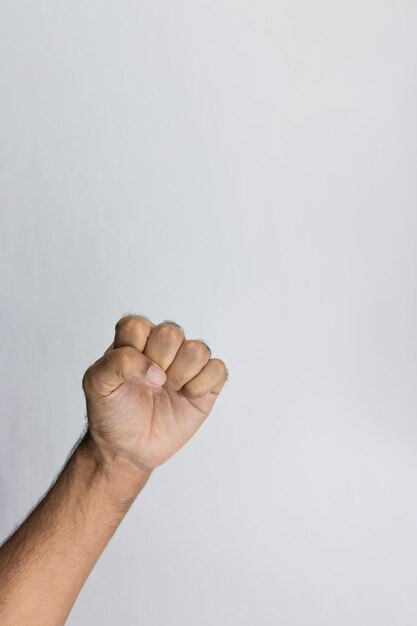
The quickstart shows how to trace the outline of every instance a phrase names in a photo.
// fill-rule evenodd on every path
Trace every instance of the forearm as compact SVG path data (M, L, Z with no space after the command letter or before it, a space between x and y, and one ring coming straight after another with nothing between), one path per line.
M18 529L0 548L0 621L3 626L59 626L64 624L79 592L101 553L123 518L136 496L149 478L149 474L130 465L128 461L103 456L103 451L99 452L87 433L73 453L51 489Z

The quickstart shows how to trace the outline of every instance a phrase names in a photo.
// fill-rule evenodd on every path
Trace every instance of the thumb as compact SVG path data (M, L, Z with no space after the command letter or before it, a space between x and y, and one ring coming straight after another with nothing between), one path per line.
M161 386L166 382L166 374L154 361L132 346L125 346L108 351L87 369L83 377L82 384L85 393L91 395L106 396L113 392L120 385L125 382L133 384L143 384L153 388Z

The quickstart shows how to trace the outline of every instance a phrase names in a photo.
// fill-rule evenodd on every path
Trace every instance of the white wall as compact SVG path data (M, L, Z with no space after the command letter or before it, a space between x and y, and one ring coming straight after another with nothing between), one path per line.
M0 7L0 272L1 276L0 535L5 537L42 495L62 465L84 424L83 372L111 343L115 321L126 312L144 313L156 322L171 318L183 325L188 337L204 338L230 369L230 379L210 418L187 446L155 472L106 549L78 599L68 623L73 626L277 626L414 626L417 619L417 457L416 312L417 3L405 0L295 1L243 0L112 2L2 0Z

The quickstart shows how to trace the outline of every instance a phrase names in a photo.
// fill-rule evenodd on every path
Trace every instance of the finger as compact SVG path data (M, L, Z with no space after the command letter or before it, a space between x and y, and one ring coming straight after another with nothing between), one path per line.
M148 357L131 346L122 346L124 347L114 349L104 355L88 368L84 375L82 383L84 391L89 395L100 396L106 396L113 392L121 383L144 384L153 388L163 385L166 379L166 375L164 371Z
M115 329L114 348L129 346L136 348L138 351L143 352L148 338L155 325L148 319L144 316L138 315L129 315L124 316L116 322Z
M197 375L210 359L211 355L210 349L204 342L197 340L185 339L181 345L176 355L174 360L166 371L167 379L164 386L168 390L177 391L192 378Z
M228 371L223 361L217 358L211 358L208 362L196 376L190 380L182 387L181 392L184 395L188 398L197 398L205 395L211 392L218 395L223 387L227 379Z
M179 349L185 338L184 330L174 322L164 321L153 328L148 338L144 351L145 354L159 365L162 369L167 370L173 361Z

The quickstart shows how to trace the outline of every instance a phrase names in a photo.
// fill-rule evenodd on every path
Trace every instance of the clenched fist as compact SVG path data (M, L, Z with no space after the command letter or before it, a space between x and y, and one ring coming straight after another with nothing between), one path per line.
M166 321L156 325L142 316L128 315L121 318L116 324L114 341L99 359L88 368L83 377L82 384L86 399L89 434L99 448L113 454L130 460L135 465L148 472L163 463L188 441L201 425L210 412L227 378L227 368L222 360L211 357L210 349L202 341L185 338L183 330L175 323Z

